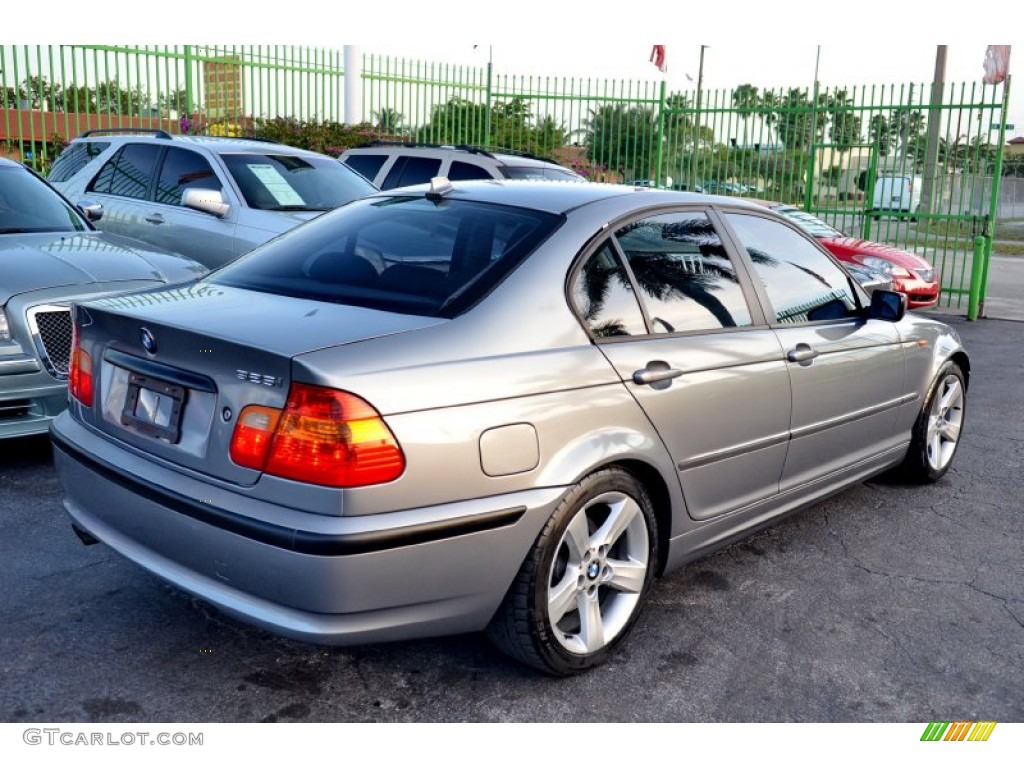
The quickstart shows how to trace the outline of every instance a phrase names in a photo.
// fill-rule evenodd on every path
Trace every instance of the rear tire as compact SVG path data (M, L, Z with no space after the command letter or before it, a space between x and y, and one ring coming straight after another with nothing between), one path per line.
M658 531L650 498L641 483L624 469L612 467L587 476L566 494L538 537L486 632L497 647L522 662L553 675L566 676L601 664L627 635L638 616L654 576Z
M928 392L913 430L911 443L903 463L897 470L902 479L917 483L929 483L937 481L948 471L960 442L966 411L966 382L961 368L955 362L947 362L940 370Z

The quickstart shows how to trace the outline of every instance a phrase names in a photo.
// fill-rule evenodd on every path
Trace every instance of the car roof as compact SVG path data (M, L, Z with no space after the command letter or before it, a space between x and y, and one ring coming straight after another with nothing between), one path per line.
M451 182L452 191L443 195L452 199L469 199L475 202L499 204L533 209L556 214L562 214L579 207L608 199L640 195L629 202L629 207L678 203L739 203L744 206L753 207L738 198L644 188L617 184L597 183L580 184L572 181L548 180L520 180L490 179ZM373 196L389 198L408 195L426 195L431 185L423 184L379 192Z

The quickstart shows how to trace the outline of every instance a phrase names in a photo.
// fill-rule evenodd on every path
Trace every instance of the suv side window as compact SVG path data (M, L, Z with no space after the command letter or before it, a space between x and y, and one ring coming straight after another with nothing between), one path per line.
M354 154L345 159L344 163L370 181L374 180L388 158L387 154Z
M68 145L54 163L47 178L53 182L63 182L68 180L82 169L94 158L110 147L110 142L81 141Z
M846 273L835 264L808 239L782 223L754 215L727 213L726 218L750 256L756 273L761 280L772 306L775 322L787 324L839 319L857 314L858 303Z
M136 199L147 199L149 187L154 174L158 154L162 150L162 146L142 144L125 144L103 167L87 189L91 191Z
M187 189L192 188L211 190L222 190L222 185L207 160L199 154L188 150L173 147L168 149L163 161L155 192L155 202L172 205L181 205L183 192Z
M441 163L440 159L424 157L400 157L395 162L381 186L382 190L425 183L439 174Z
M491 174L485 169L477 165L458 161L452 161L448 174L448 178L452 181L488 179L492 178Z
M721 240L707 215L701 212L671 212L634 222L620 229L615 235L625 255L651 322L651 333L674 333L751 326L752 319L735 267L725 251Z

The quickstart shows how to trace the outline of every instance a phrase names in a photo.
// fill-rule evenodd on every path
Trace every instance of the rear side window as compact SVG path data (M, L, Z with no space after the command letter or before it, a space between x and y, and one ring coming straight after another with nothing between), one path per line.
M344 163L370 181L374 180L386 161L388 156L384 154L354 154L344 158Z
M606 242L599 250L589 257L574 277L571 290L573 304L578 314L596 338L607 338L640 335L645 335L647 331L641 310L628 275L610 243Z
M83 168L94 158L110 147L110 142L101 142L83 141L70 144L60 155L54 163L48 176L49 180L53 182L63 182L71 178Z
M392 167L381 186L382 191L394 188L426 183L439 174L441 163L440 159L421 157L409 157L398 159Z
M172 147L168 151L164 158L157 184L155 195L155 202L173 205L181 205L183 192L187 189L194 188L209 190L220 190L222 185L209 163L203 156L191 151Z
M507 179L537 179L582 182L587 180L568 169L557 166L511 166L507 165L500 168Z
M157 155L163 148L157 145L137 144L127 144L114 155L103 167L88 189L95 192L135 199L146 199L155 170Z
M656 216L629 224L618 231L616 236L632 272L642 301L648 312L652 333L674 333L750 326L752 321L736 268L725 252L722 242L707 216L699 212L676 212Z
M562 222L562 217L537 211L458 200L446 200L438 204L420 197L396 197L361 201L318 218L217 271L213 282L257 291L362 306L408 314L451 318L471 307L536 248Z

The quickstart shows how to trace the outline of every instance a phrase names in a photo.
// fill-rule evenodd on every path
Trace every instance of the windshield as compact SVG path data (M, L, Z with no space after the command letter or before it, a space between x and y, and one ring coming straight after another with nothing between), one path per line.
M506 165L501 168L502 174L509 179L533 179L556 180L580 182L586 182L585 178L567 169L556 166L533 166L529 165L519 166Z
M460 200L431 201L421 197L399 196L361 201L318 218L249 253L213 275L210 282L263 292L367 307L406 314L454 318L485 295L563 221L560 216L532 210Z
M774 209L779 213L795 223L806 232L814 237L827 238L845 237L844 233L832 227L814 216L796 208L782 206Z
M239 153L222 155L226 166L238 185L249 207L262 210L283 211L327 211L373 193L377 189L358 174L336 160L330 158L305 155Z
M73 232L89 230L89 226L80 214L43 181L24 168L17 166L0 165L0 234L47 232Z

